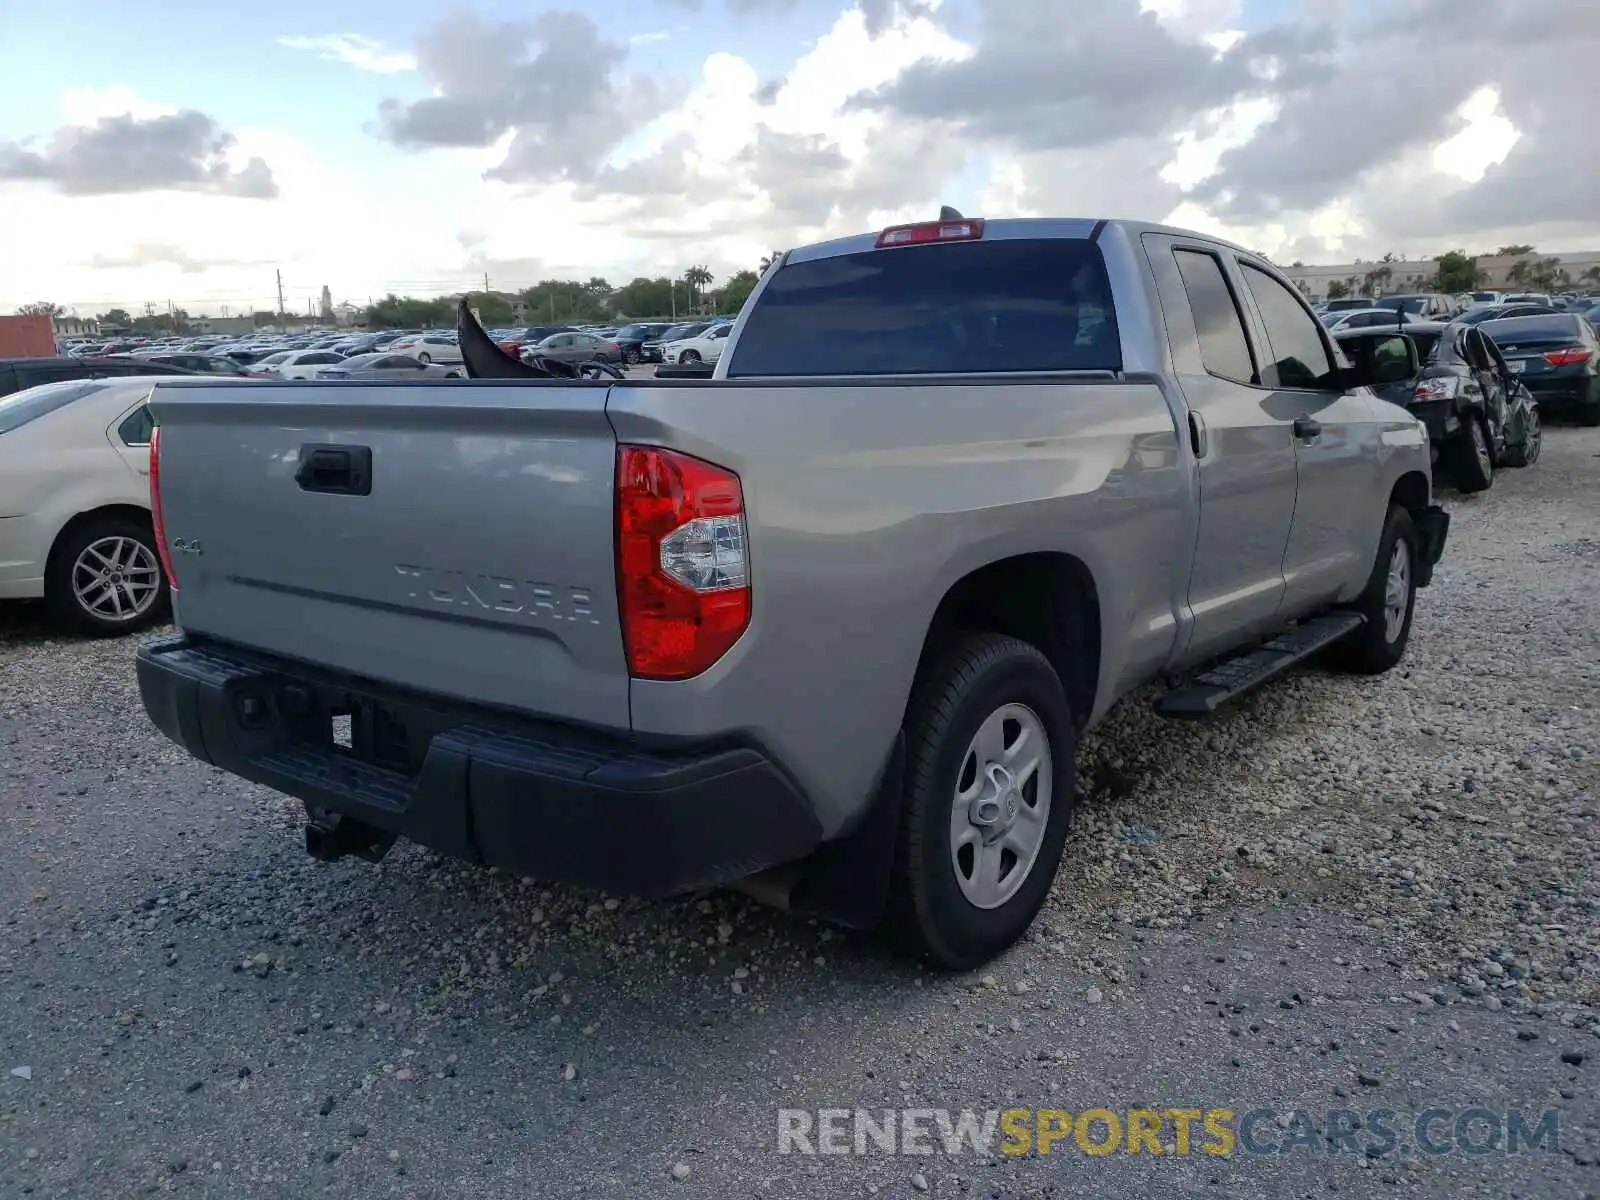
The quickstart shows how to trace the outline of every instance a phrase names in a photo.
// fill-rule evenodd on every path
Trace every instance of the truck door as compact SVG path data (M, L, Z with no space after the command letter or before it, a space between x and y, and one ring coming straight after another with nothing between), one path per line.
M1192 620L1187 643L1180 634L1174 668L1202 661L1269 629L1276 620L1284 590L1283 561L1293 522L1296 496L1296 467L1292 428L1294 415L1263 382L1238 292L1241 284L1218 246L1153 233L1144 239L1157 283L1177 377L1188 407L1186 435L1198 475L1199 512L1187 600Z
M1274 410L1290 417L1298 483L1293 523L1282 566L1285 587L1280 620L1296 618L1334 601L1353 599L1370 574L1387 507L1381 456L1373 442L1380 436L1374 402L1366 388L1347 393L1329 382L1335 360L1327 334L1298 293L1264 269L1241 257L1235 263L1245 286L1243 296L1259 324L1263 382L1271 386Z

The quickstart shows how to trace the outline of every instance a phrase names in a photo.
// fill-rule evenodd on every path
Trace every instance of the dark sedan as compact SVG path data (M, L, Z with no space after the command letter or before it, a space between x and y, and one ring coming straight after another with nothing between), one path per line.
M1480 307L1469 311L1457 318L1457 322L1475 325L1483 324L1488 321L1517 317L1541 315L1554 315L1561 311L1551 306L1537 304L1519 303Z
M0 397L45 383L96 378L112 378L132 376L169 375L194 376L195 372L167 364L146 362L129 358L51 358L20 357L16 358L0 358Z
M626 325L617 330L611 338L619 347L622 357L622 362L630 364L644 360L644 343L658 339L672 326L668 321L659 323L637 323Z
M246 366L223 354L195 352L173 352L153 354L141 357L141 361L166 365L206 374L234 376L246 376L251 374Z
M432 363L425 364L410 355L380 351L349 357L336 364L320 369L316 374L316 379L387 380L419 379L428 380L456 379L464 377L464 368L460 366L448 366Z
M1584 426L1600 426L1600 341L1591 322L1575 314L1554 314L1489 321L1479 327L1497 346L1512 371L1547 411L1572 410Z

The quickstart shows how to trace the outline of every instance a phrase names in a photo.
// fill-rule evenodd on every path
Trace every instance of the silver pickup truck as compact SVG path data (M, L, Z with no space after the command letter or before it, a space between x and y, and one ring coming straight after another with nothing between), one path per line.
M1193 718L1320 650L1356 672L1384 672L1405 653L1415 596L1441 555L1449 519L1433 501L1425 428L1368 387L1416 363L1346 358L1273 266L1238 247L1174 229L1117 221L944 219L792 250L770 269L743 309L713 379L430 383L162 383L153 391L152 508L183 634L140 649L138 683L153 722L200 759L304 800L312 854L380 857L398 837L511 872L649 897L726 884L852 925L882 924L908 950L949 968L978 965L1017 939L1043 903L1068 837L1078 737L1130 691L1160 680L1162 713Z

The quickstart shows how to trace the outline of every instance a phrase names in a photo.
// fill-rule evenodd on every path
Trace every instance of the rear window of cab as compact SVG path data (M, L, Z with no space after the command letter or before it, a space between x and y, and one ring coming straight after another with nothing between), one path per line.
M729 378L1120 371L1120 342L1104 259L1097 245L1081 238L978 240L887 248L784 265L772 277L747 316L727 372Z

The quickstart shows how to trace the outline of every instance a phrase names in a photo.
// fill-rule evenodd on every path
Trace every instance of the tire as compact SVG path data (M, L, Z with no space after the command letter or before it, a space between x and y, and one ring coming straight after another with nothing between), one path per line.
M1508 447L1503 461L1505 465L1512 468L1520 468L1530 466L1537 461L1542 450L1542 423L1537 405L1531 405L1529 411L1527 423L1522 441L1516 445Z
M1411 516L1403 507L1390 506L1371 576L1360 598L1348 607L1366 617L1365 624L1333 649L1335 665L1353 673L1369 675L1382 674L1397 664L1405 654L1413 621L1420 545ZM1397 572L1404 577L1398 581L1394 578Z
M119 636L141 631L166 620L170 611L170 597L150 525L126 517L108 516L88 520L61 536L52 550L46 570L45 604L54 622L66 632L98 637ZM96 578L109 578L116 562L122 570L120 585L93 587ZM119 603L129 611L123 618L115 614ZM153 578L153 594L142 587Z
M457 379L462 378L462 372L453 370L447 372L444 378L451 379Z
M679 362L683 364L687 364L698 363L702 359L698 352L691 350L686 350L680 354Z
M1464 493L1482 492L1492 486L1494 475L1492 442L1481 414L1470 412L1463 415L1463 429L1460 437L1454 441L1453 471L1458 489Z
M430 354L426 352L422 352L417 355L418 361L425 365L431 365L432 361L432 358Z
M901 950L946 969L963 970L983 964L1016 942L1047 899L1062 855L1074 801L1076 730L1061 682L1043 654L1029 644L999 634L967 634L918 679L908 711L904 792L884 930ZM996 787L1016 778L984 769L1000 762L977 754L980 730L994 734L987 746L1010 747L1027 757L1026 742L1009 740L1024 729L1045 748L1030 779L995 796ZM980 814L991 820L987 839L975 819ZM1010 835L1017 835L1021 853L1006 846ZM987 888L984 865L996 867ZM958 849L957 836L977 839ZM956 817L965 810L967 824L957 827ZM971 800L959 798L964 786L973 792ZM1009 833L998 832L995 821L1006 823ZM1028 820L1029 810L1039 814L1036 824Z
M641 356L638 350L630 348L624 348L622 355L622 360L625 365L634 365L640 362Z

